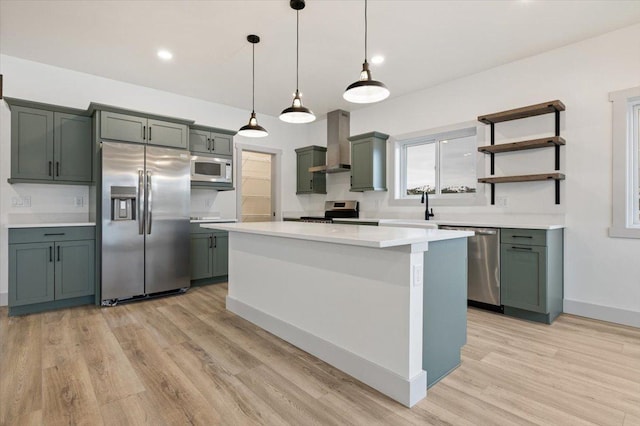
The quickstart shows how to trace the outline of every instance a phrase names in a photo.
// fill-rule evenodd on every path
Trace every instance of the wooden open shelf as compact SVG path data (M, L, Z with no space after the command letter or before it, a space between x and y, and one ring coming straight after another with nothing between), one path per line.
M497 123L507 121L551 113L553 112L565 110L565 104L558 100L548 102L510 110L500 112L477 117L479 122L487 124Z
M557 136L544 138L495 145L490 145L478 147L478 151L489 154L490 153L498 153L516 151L549 147L563 145L567 144L564 138Z
M525 175L514 176L492 177L478 178L478 182L483 183L488 183L492 184L499 183L522 182L537 181L556 180L557 181L565 179L565 175L561 173L547 173L543 174L539 174Z

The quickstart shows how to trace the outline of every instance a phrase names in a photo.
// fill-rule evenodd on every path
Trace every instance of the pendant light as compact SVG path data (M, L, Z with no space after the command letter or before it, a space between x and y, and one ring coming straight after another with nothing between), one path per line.
M350 102L357 103L374 103L385 99L389 96L390 92L386 86L381 82L373 80L371 74L367 60L367 0L365 0L365 58L359 80L348 86L343 95L344 99Z
M238 134L242 136L253 137L263 137L268 136L268 131L258 124L255 112L255 44L259 43L260 39L258 35L248 35L247 39L252 45L252 110L249 123L239 129Z
M299 11L305 7L305 0L290 0L290 7L296 11L296 89L292 104L292 106L283 110L279 117L283 121L290 123L308 123L314 121L316 117L311 110L303 106L298 88L299 70Z

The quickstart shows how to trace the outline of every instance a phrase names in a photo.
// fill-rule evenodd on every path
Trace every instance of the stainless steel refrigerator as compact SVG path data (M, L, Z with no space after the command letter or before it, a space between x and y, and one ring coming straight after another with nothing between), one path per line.
M168 148L112 142L102 142L101 230L102 248L101 281L101 297L103 305L112 305L123 299L188 288L190 284L189 268L190 158L188 151Z

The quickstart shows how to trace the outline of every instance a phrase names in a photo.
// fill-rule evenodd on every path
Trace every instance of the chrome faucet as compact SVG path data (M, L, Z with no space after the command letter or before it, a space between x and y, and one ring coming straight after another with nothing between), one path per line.
M426 205L425 206L425 220L430 220L430 217L434 217L433 209L429 210L429 205L428 194L426 190L424 190L421 199L421 203Z

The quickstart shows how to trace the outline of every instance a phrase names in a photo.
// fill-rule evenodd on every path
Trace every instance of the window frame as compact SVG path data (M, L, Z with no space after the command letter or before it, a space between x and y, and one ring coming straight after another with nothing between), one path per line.
M609 237L630 238L640 238L640 220L634 217L638 212L638 186L639 182L638 169L640 165L638 150L640 146L640 86L633 88L609 93L609 100L613 103L612 120L612 153L613 157L612 170L612 222L609 232Z
M393 179L393 193L389 200L389 205L396 206L416 206L420 199L420 195L406 195L406 146L413 145L435 143L436 167L436 188L439 189L440 171L440 144L436 141L472 136L476 135L476 147L484 145L486 134L485 126L475 121L469 121L447 126L419 131L393 137L393 157L391 163L393 167L392 173ZM429 196L431 206L459 206L486 205L487 201L485 193L485 185L477 182L476 193L442 194L433 194ZM476 179L484 175L486 165L484 156L475 149Z

